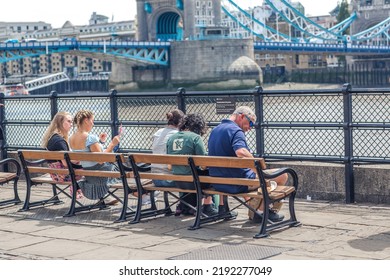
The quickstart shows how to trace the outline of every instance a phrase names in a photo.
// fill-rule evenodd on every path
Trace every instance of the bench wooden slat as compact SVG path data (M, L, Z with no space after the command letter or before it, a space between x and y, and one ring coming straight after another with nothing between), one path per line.
M73 183L69 182L59 182L52 179L51 177L47 176L42 176L38 177L35 177L31 179L32 182L37 183L55 184L58 185L69 185Z
M233 185L252 186L256 186L260 187L260 182L257 180L242 178L225 178L219 177L203 176L199 176L199 179L201 183L221 184Z
M55 151L37 150L19 150L22 152L25 159L40 160L38 159L55 160L63 160L64 158L65 151Z
M226 195L230 196L247 197L253 197L260 198L263 196L256 191L252 191L247 193L243 193L233 194L221 192L216 190L212 188L210 189L206 189L202 191L206 194L213 195Z
M17 174L16 173L12 173L0 172L0 183L8 182L9 181L17 177Z
M161 164L182 165L188 165L188 160L189 156L183 155L168 155L148 154L140 154L134 153L136 154L131 154L133 157L136 163L150 163Z
M152 173L140 172L140 177L143 179L165 180L171 180L185 182L193 182L193 178L192 175L176 175L170 174L156 173Z
M98 177L120 178L121 177L120 173L117 171L106 171L96 170L92 170L76 169L75 171L74 169L75 175L85 176Z
M154 191L158 190L160 191L177 192L183 192L183 189L172 187L157 187L153 184L150 184L143 187L143 188L148 191ZM186 189L185 192L188 193L196 193L196 191L195 189L191 190Z
M82 161L104 162L112 162L110 163L116 162L116 155L118 154L110 153L85 152L68 152L69 157L71 160Z
M61 169L45 167L41 167L29 166L28 169L30 173L44 173L55 174L68 175L69 173L68 169Z
M254 161L259 161L262 169L266 169L266 165L265 162L263 158L248 158L226 157L221 157L199 156L192 156L192 157L194 161L195 165L200 166L216 167L231 168L254 168L255 166Z
M136 182L134 178L129 178L127 179L127 183L129 187L129 188L134 189L132 190L136 189ZM151 183L152 181L148 179L141 179L141 182L143 186L144 186ZM121 183L118 183L110 185L110 187L115 188L123 188L123 184Z

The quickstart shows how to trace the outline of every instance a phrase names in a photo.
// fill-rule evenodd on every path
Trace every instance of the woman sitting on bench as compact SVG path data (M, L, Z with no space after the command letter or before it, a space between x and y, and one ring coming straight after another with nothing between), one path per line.
M72 127L72 116L70 113L61 111L57 113L53 118L49 126L46 130L42 140L42 147L50 151L70 151L68 141L69 133ZM70 175L54 174L50 174L51 178L55 181L60 182L70 182L71 180ZM66 169L67 165L65 160L60 161L55 161L49 164L50 168ZM83 197L81 190L77 190L77 198L79 199ZM82 167L77 162L73 163L73 168L80 168ZM70 188L71 195L73 191L73 185ZM80 177L76 179L82 179Z
M102 133L98 136L94 134L90 133L94 125L94 113L88 110L81 110L76 113L73 121L77 128L76 132L69 138L70 146L74 152L102 152L109 153L113 152L114 147L118 145L120 141L119 135L115 136L106 148L104 149L102 145L105 141L107 137L107 133ZM85 197L95 200L98 199L104 202L103 199L108 192L110 183L112 179L100 177L94 177L86 176L84 181L79 182L80 187L82 190ZM105 162L103 163L99 163L92 161L82 161L81 164L84 170L93 170L112 171L115 167L113 164ZM112 205L117 203L119 201L115 200L105 204Z

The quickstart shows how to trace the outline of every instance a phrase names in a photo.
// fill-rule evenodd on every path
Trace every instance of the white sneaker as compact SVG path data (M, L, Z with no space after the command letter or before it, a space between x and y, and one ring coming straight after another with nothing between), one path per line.
M151 204L151 202L150 195L146 195L142 197L142 205L147 205Z
M142 206L148 205L152 204L151 203L150 195L144 195L142 198ZM130 207L134 209L136 208L136 205L134 205L132 206ZM156 203L157 199L155 196L155 199L154 197Z
M146 205L151 204L151 202L150 195L146 195L142 197L142 205ZM154 200L156 203L157 199L156 196L155 194Z

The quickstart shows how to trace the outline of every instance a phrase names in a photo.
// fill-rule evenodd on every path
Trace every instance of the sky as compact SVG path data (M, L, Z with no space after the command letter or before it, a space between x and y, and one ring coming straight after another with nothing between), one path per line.
M87 25L92 13L95 12L99 14L107 16L111 20L116 21L133 20L136 13L136 0L68 0L64 1L42 0L15 0L15 2L11 0L3 0L1 6L0 22L14 22L43 21L51 24L53 28L57 28L62 27L64 23L68 20L74 25ZM338 0L299 0L305 6L306 14L315 15L325 15L337 5ZM263 4L263 0L234 0L243 8L251 7ZM291 2L297 2L298 0L294 0Z

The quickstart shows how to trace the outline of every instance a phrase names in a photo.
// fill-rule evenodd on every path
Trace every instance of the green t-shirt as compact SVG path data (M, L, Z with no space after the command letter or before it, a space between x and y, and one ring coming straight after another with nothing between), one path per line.
M173 135L168 139L167 144L167 154L180 155L207 155L207 153L201 136L195 133L188 131L182 131ZM176 175L191 175L191 169L187 166L177 166L173 165L172 168L172 173Z

